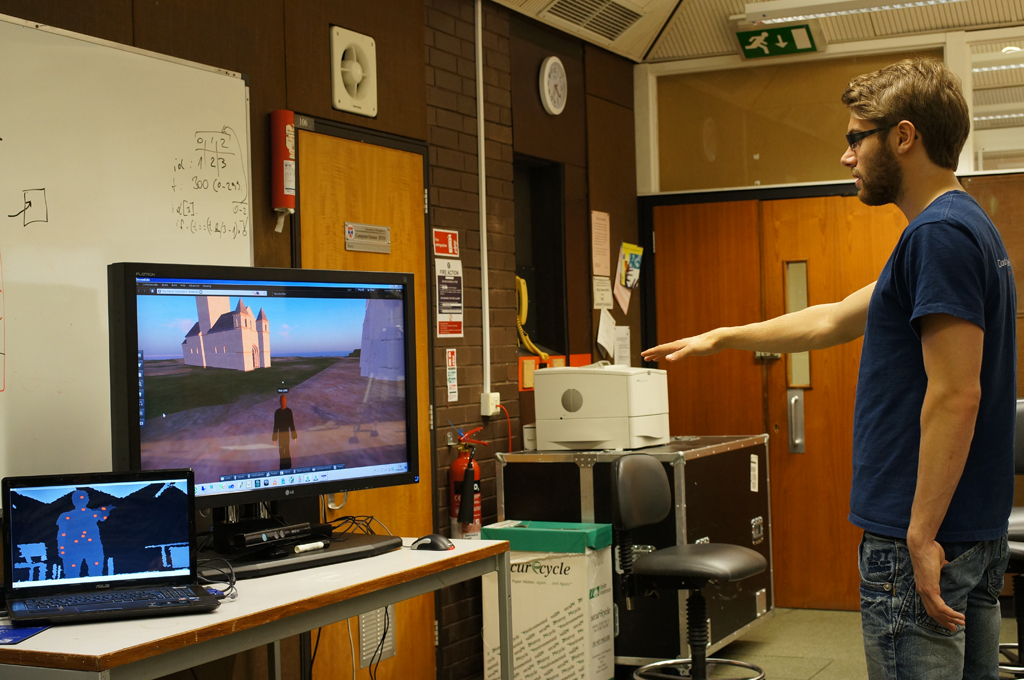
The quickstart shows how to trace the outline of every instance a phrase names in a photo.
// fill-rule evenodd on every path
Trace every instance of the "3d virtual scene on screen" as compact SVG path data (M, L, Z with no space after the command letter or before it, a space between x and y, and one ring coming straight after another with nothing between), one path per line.
M101 488L75 487L12 490L11 544L15 553L13 582L34 586L79 579L116 576L127 577L153 572L189 571L188 493L185 484L162 483L110 484Z
M141 462L145 469L192 467L198 484L219 480L218 476L339 464L349 468L406 462L406 446L403 303L382 293L380 298L331 298L138 295L140 381Z

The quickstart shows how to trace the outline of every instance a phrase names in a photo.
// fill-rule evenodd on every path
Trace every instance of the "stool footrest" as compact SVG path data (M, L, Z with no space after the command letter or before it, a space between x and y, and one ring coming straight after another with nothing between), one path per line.
M663 673L665 669L689 670L691 659L669 659L648 664L635 670L632 676L634 680L679 680L681 676L677 673L671 674ZM744 662L726 659L710 658L706 659L708 666L724 666L740 668L756 673L756 675L745 675L734 680L764 680L765 673L760 667ZM716 678L722 677L716 673Z
M1018 648L1017 643L1001 643L999 646L1000 655L1009 660L1009 663L999 663L999 671L1010 675L1015 678L1024 678L1024 666L1020 666L1020 660L1017 652Z

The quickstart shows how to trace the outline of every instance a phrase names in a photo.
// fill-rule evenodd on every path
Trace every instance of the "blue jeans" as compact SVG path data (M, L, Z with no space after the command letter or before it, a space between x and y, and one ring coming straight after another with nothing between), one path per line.
M955 633L943 628L928 615L916 590L909 551L905 540L865 533L859 548L860 589L863 633L869 678L873 680L950 679L985 680L998 678L998 650L1000 627L999 596L1008 559L1007 537L975 543L944 543L948 564L942 569L940 582L942 597L949 606L965 615L967 626L958 626Z

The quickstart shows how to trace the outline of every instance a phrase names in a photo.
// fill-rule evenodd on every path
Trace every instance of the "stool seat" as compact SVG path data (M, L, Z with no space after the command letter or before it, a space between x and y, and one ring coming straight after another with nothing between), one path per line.
M665 578L677 578L685 580L726 582L742 580L763 572L767 567L767 561L762 555L751 549L736 545L707 543L709 544L689 544L673 546L660 549L636 559L632 570L635 575Z

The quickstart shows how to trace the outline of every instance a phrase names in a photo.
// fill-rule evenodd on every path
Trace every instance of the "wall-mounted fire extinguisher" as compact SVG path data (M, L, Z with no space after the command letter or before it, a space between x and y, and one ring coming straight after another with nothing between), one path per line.
M296 145L294 121L294 112L287 110L273 110L270 115L271 131L271 199L274 210L278 212L276 231L282 233L285 216L295 213L296 177Z
M480 492L480 465L473 460L475 450L472 444L487 444L468 437L483 428L479 427L465 434L460 432L458 450L459 455L449 468L449 510L451 534L452 538L480 539L482 523L482 508Z

